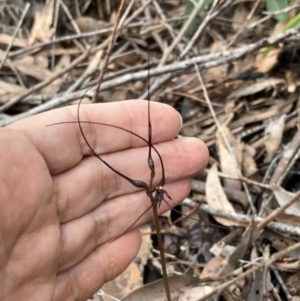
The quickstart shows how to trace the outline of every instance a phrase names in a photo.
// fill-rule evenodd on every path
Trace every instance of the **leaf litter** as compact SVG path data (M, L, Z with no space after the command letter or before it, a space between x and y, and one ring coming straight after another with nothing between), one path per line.
M300 136L299 132L300 48L300 26L291 28L288 22L299 15L300 9L297 5L285 8L286 22L276 17L276 12L267 13L265 1L258 4L227 0L204 2L205 7L192 17L191 10L199 1L188 7L181 1L136 1L126 1L122 26L110 57L101 88L101 101L120 101L133 98L145 98L146 89L148 48L151 54L151 99L173 105L183 116L183 127L179 136L191 135L203 140L209 147L210 159L206 170L193 178L191 195L177 209L204 222L198 223L179 216L173 212L160 217L169 273L172 300L214 300L216 294L224 300L256 300L267 297L273 300L292 300L300 297L299 285L300 273L299 265L300 207L299 193L300 187L299 158ZM14 6L9 2L2 4L5 14L0 30L0 122L2 126L37 113L77 102L88 88L95 83L105 55L120 1L62 1L48 1L46 5L34 0L22 20L25 2L20 0L20 5ZM160 263L156 248L153 225L149 223L143 229L143 245L137 258L122 275L102 288L93 298L100 300L122 299L127 300L162 300L163 284L159 277ZM86 94L85 103L92 103L91 94ZM196 73L195 63L201 74L203 86ZM191 25L186 33L182 30L188 21Z

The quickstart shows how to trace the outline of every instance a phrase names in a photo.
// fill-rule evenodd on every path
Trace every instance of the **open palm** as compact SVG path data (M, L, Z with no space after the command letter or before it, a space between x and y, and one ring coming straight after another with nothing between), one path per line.
M86 300L106 282L118 276L134 258L138 251L141 239L138 230L132 230L111 243L112 239L119 236L149 205L149 200L144 191L140 191L106 167L95 157L91 155L78 129L78 124L69 124L46 126L53 123L65 121L76 121L76 105L44 113L18 122L0 130L0 274L0 300ZM174 140L180 128L180 119L176 111L170 107L159 103L151 103L153 142L164 160L167 186L166 187L173 200L172 205L176 205L190 192L190 176L199 172L207 163L208 153L204 144L197 139L189 138ZM84 124L83 128L88 140L96 152L118 170L131 178L149 182L150 173L147 163L147 145L141 140L123 131L93 124ZM81 107L81 119L87 121L99 121L121 126L147 138L147 102L134 100L118 103L87 105ZM154 156L158 183L161 170L158 159ZM137 224L141 224L152 217L150 211ZM168 207L163 203L159 212L167 211Z

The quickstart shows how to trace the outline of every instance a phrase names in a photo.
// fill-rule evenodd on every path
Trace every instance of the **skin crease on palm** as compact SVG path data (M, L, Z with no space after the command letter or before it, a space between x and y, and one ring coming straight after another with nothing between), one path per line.
M45 126L53 123L77 120L76 105L48 112L22 120L0 130L0 157L1 163L0 184L0 300L62 301L75 300L86 300L92 295L106 282L111 280L123 272L137 254L141 241L141 235L137 229L133 229L111 243L112 238L118 237L148 206L150 202L144 191L137 189L124 179L118 176L89 152L76 124L66 124L51 126ZM151 115L153 143L160 153L165 164L166 183L165 188L172 197L172 205L179 204L189 193L191 184L190 177L200 172L207 164L208 152L204 143L194 138L174 139L181 127L181 121L177 112L170 106L153 102L151 106ZM118 170L133 179L149 182L150 172L147 163L147 144L136 137L123 131L99 125L83 124L83 129L88 140L96 152ZM132 100L118 103L82 105L80 109L81 120L104 122L123 127L147 138L147 101ZM161 169L157 155L153 152L156 169L155 185L160 181ZM151 219L151 210L138 222L137 226ZM158 212L162 213L170 209L163 202Z

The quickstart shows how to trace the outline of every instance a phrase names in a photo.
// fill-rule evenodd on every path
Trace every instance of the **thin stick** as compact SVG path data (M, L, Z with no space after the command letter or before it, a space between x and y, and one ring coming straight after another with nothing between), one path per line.
M185 47L183 51L179 56L180 60L184 58L191 50L194 46L197 41L199 41L199 37L200 37L204 30L211 21L216 19L217 16L227 8L227 7L232 5L234 3L231 1L226 1L224 4L223 2L221 8L218 10L213 12L213 11L216 6L218 1L216 0L215 0L212 5L209 11L195 33L194 32L193 36Z
M231 41L227 47L228 48L230 48L236 41L243 31L247 26L255 11L261 1L260 0L256 0L256 1L253 6L251 10L247 16L246 20L244 22L241 27L234 36Z
M208 299L210 297L218 293L219 291L224 289L228 287L232 284L246 277L259 269L263 268L265 266L269 266L285 255L294 251L300 248L300 242L299 242L284 250L276 253L268 260L265 262L261 263L254 267L243 273L237 277L222 284L212 290L211 292L197 300L198 301L204 301Z
M194 63L195 68L204 93L205 100L206 100L211 113L214 120L216 124L218 129L220 132L228 150L235 163L239 178L242 178L243 176L238 165L238 163L228 140L226 136L225 135L216 115L211 103L205 86L202 79L199 69L196 63ZM252 200L248 187L244 181L242 181L242 184L244 188L250 205L253 213L256 213L256 209L253 204Z
M135 1L136 0L131 0L131 1L128 5L121 19L120 18L119 27L118 25L119 29L123 27L126 20L126 18L131 10L132 7Z
M193 205L197 205L201 210L210 214L211 215L219 217L223 217L236 222L240 223L241 226L246 227L248 226L251 221L251 217L248 216L244 214L230 212L216 209L211 207L206 204L202 204L199 206L199 204L189 201L184 200L184 204ZM278 222L275 222L271 221L265 225L265 227L284 234L297 236L300 237L300 227L290 225ZM254 222L257 223L263 223L264 219L260 217L254 217Z
M26 3L25 7L19 22L18 23L11 40L6 50L3 58L0 64L0 69L1 69L8 55L9 51L12 46L16 36L19 30L19 29L23 22L28 10L30 6L30 3Z
M170 55L173 50L180 41L184 35L188 28L194 20L204 3L204 0L200 0L194 8L188 19L178 34L175 39L172 43L167 49L164 53L162 58L160 61L159 66L160 66L164 65L167 59Z
M226 174L225 174L221 172L217 172L218 176L223 178L235 180L239 181L243 181L249 184L260 187L265 189L272 190L273 188L272 189L271 185L261 183L247 178L242 176L243 177L239 178ZM206 169L205 168L204 172L208 173L208 170Z
M208 69L232 62L248 54L258 50L263 47L270 45L274 45L289 37L296 35L300 32L300 26L297 27L277 35L276 37L264 38L255 43L234 50L215 53L203 56L204 55L198 56L194 58L157 68L151 70L152 76L158 76L169 72L171 77L171 78L191 71L189 69L194 63L201 64L201 68ZM85 90L81 90L76 92L68 94L61 94L46 103L44 103L23 113L7 118L0 122L0 126L4 126L21 119L62 105L76 99L80 99ZM147 78L147 71L142 71L132 74L126 74L124 75L102 84L102 90L112 89L112 88L129 82ZM156 88L152 84L151 86L150 93L156 90L164 80L164 77L161 77L161 80ZM91 90L86 95L91 96L92 92ZM143 99L147 99L144 95Z
M258 225L258 229L262 229L274 219L280 214L284 212L285 210L299 199L300 195L300 191L297 192L295 196L290 199L289 201L279 208L276 209L270 214Z
M28 47L11 51L7 57L12 58L37 49L51 45L63 42L77 39L82 38L86 38L99 35L103 35L112 32L113 28L111 27L106 27L108 28L103 28L98 30L86 32L82 32L81 34L76 34L68 35L61 37L45 42L38 43ZM126 28L131 28L141 26L156 25L161 23L158 21L152 20L147 22L143 21L139 21L128 24L126 22ZM170 22L176 22L181 21L185 18L181 17L177 17L175 18L171 18L166 21Z
M110 39L106 55L101 69L97 80L97 84L94 91L93 98L93 102L95 102L97 101L98 93L100 90L101 85L102 81L109 59L115 40L115 39L117 32L118 26L121 16L121 14L125 4L125 0L122 0L119 7L116 20L114 26Z
M203 31L209 23L211 21L220 13L234 2L231 1L225 2L221 8L213 13L213 10L216 5L218 1L219 0L215 0L212 5L210 10L206 16L202 23L189 41L189 42L179 56L179 60L181 61L187 54L192 48L199 39L199 37ZM155 92L160 87L167 82L173 77L172 74L168 74L156 80L152 85L151 89L151 93ZM145 98L143 94L141 98Z
M146 9L146 7L154 0L149 0L144 3L136 10L134 12L124 23L124 27L129 25L129 23L133 20Z
M60 77L67 72L72 69L85 59L89 54L91 49L87 49L81 56L76 59L66 68L54 74L38 84L29 89L24 93L12 99L5 104L0 107L0 112L2 112L11 107L15 104L19 102L26 97L39 90L51 83L55 80Z
M56 39L57 26L58 22L59 10L60 6L60 2L58 1L55 2L54 10L53 23L54 33L51 39L54 40ZM56 44L54 43L51 48L51 71L53 71L55 66L55 56Z
M73 17L68 8L63 1L64 0L59 0L59 2L64 11L70 22L72 26L76 33L80 35L82 34L80 29L77 24L73 18ZM88 49L90 46L85 39L82 39L82 41L86 49Z
M166 292L167 300L170 301L171 301L170 290L169 286L168 277L166 266L166 261L164 252L164 248L162 239L161 230L159 224L157 208L157 203L151 192L151 197L149 196L150 197L153 209L154 220L157 234L158 241L160 252L162 269L163 275L163 279Z

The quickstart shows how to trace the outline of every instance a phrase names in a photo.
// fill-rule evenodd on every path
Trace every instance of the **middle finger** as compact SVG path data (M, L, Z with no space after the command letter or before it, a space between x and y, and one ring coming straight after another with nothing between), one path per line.
M76 166L68 171L54 177L54 187L59 216L61 222L66 222L84 215L95 208L105 200L121 195L136 192L138 189L111 170L95 157L87 157ZM193 175L201 170L205 167L206 163L207 150L205 145L197 139L189 138L185 138L156 145L163 159L166 179L167 182L173 182ZM144 181L148 184L150 177L150 172L147 163L148 147L140 147L142 148L130 149L107 155L100 156L106 160L116 169L130 178ZM158 184L161 178L161 166L156 155L153 155L156 169L156 175L154 185Z

